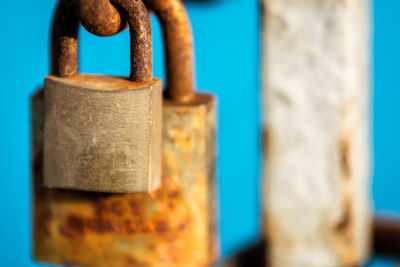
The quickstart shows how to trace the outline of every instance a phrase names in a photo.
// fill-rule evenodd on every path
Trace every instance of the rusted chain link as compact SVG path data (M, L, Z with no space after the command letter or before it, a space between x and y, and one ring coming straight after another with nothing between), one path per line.
M150 18L148 11L142 0L114 0L125 12L127 16L131 39L130 51L131 59L131 72L130 76L132 81L150 81L152 78L152 36Z
M91 33L98 36L110 36L114 35L122 30L126 27L126 21L125 16L120 16L120 11L107 0L72 0L75 4L76 11L81 22L85 29Z
M78 73L77 33L78 33L79 18L75 11L75 6L73 2L69 0L60 0L55 13L53 21L52 37L51 42L52 50L51 59L51 70L52 74L62 77L72 76ZM152 51L151 28L150 20L148 12L145 6L141 0L116 0L120 6L127 14L131 37L131 66L130 79L133 81L148 81L152 79Z

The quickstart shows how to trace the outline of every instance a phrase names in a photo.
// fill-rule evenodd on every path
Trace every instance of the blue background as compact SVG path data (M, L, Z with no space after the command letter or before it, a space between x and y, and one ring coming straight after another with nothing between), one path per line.
M260 138L259 41L258 0L226 0L210 2L189 2L187 6L194 32L197 79L197 87L216 94L219 100L218 170L221 245L223 257L229 255L245 244L256 239L259 234L260 222L259 210ZM29 122L28 100L31 93L42 84L42 80L48 72L49 55L48 50L49 28L55 0L22 0L18 1L0 0L0 23L1 27L0 52L0 87L1 91L0 120L0 165L0 244L1 266L39 266L31 261L30 255ZM375 157L372 194L376 211L400 212L399 174L400 126L397 118L400 113L399 96L400 98L398 67L400 60L400 35L397 26L400 22L400 0L375 0L373 13L375 33L373 50L374 60L373 136ZM127 75L129 71L129 37L127 31L110 38L95 37L82 30L80 36L80 60L82 72L102 73L116 75ZM154 76L164 78L161 33L157 22L153 17ZM372 266L393 266L394 262L381 260L373 262Z

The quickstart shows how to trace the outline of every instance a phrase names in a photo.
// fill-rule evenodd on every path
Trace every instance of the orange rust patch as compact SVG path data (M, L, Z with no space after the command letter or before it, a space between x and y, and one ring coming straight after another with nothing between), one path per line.
M352 227L353 227L353 222L352 203L351 198L345 197L343 205L343 213L342 217L339 221L335 227L335 230L337 234L337 238L339 243L337 249L341 259L342 259L342 266L355 266L357 259L357 253L355 249L355 245L354 234Z
M71 230L71 231L76 233L79 235L84 235L84 230L85 224L84 219L78 216L73 215L69 215L67 219L66 227Z
M345 232L349 227L351 223L351 217L350 210L346 207L341 219L337 224L335 228L336 231L339 232Z
M344 200L343 207L344 210L341 218L335 227L335 231L341 234L342 238L349 239L352 237L348 235L351 234L351 227L353 222L352 213L352 206L351 199L346 197Z
M186 229L188 225L188 221L186 220L183 221L179 224L177 229L178 231L182 231Z
M168 195L169 198L176 198L180 197L181 193L179 190L176 190L169 192Z
M140 263L132 256L127 256L126 259L126 261L128 265L136 266Z
M271 131L267 128L263 128L262 130L261 137L261 149L263 153L267 158L271 150L272 139L271 135Z
M140 205L135 201L131 200L130 202L129 200L129 204L132 215L136 216L140 216Z
M164 233L168 231L169 230L169 226L167 222L165 221L160 221L162 220L155 222L155 228L157 232Z
M116 215L118 216L122 216L124 212L123 213L123 209L122 206L120 202L114 201L116 202L111 203L110 211L111 213Z
M176 127L175 127L171 133L169 138L171 142L177 144L181 149L186 150L190 149L192 145L192 139L190 135L186 134L184 129L182 127L178 126Z

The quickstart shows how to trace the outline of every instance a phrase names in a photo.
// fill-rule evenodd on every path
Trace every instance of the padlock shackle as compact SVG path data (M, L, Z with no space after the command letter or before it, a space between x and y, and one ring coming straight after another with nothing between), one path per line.
M77 39L79 24L79 18L76 12L74 3L69 0L60 0L56 9L53 21L53 25L51 43L51 73L57 76L66 77L74 75L78 73L78 43ZM131 64L130 77L131 81L144 82L152 80L152 50L151 27L149 14L145 6L141 0L116 0L119 6L126 12L130 30L130 36L131 40L130 45L130 58Z
M162 27L164 44L166 71L166 85L165 96L170 99L179 102L186 102L193 98L194 94L193 67L193 45L191 28L189 19L185 8L181 0L143 0L147 7L156 14Z
M74 1L76 13L77 13L81 23L84 28L91 33L98 36L111 36L116 34L126 28L127 24L125 16L120 16L120 12L119 8L110 3L110 1L106 0L73 0Z

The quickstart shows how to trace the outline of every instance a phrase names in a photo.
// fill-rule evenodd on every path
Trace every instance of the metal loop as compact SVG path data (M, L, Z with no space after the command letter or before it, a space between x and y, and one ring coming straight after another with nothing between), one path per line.
M51 57L51 70L52 74L62 77L72 76L78 73L78 56L77 37L79 22L79 18L75 11L75 4L68 0L60 0L54 16L51 43L52 50ZM152 78L152 51L151 28L149 14L145 6L141 0L115 0L126 13L130 27L131 43L131 66L130 79L133 81L150 81Z
M193 98L194 94L193 69L193 50L192 35L189 20L184 6L181 0L144 0L144 2L149 9L155 13L159 20L162 27L164 44L166 71L166 86L165 95L166 97L178 102L188 102Z

